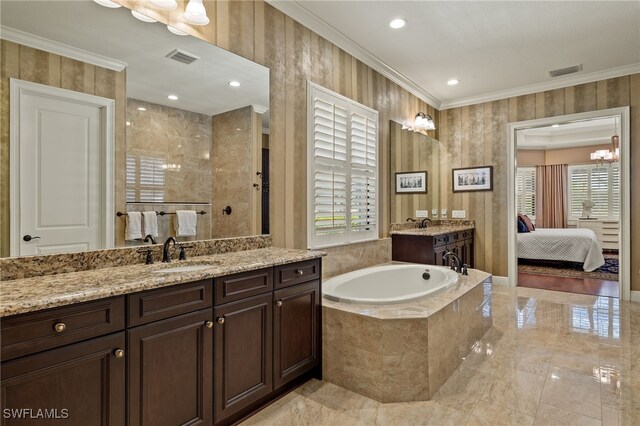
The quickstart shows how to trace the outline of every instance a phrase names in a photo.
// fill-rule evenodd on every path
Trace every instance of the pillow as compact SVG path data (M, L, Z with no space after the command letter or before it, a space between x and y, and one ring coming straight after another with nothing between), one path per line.
M526 233L530 232L527 227L525 223L519 218L518 217L517 224L518 233Z
M522 220L526 226L529 232L534 231L535 229L534 225L528 217L527 215L522 214L518 214L518 218Z

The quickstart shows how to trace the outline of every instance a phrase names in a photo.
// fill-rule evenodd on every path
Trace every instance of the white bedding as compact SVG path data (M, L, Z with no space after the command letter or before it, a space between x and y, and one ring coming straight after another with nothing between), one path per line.
M605 264L605 260L595 234L592 230L579 228L561 229L551 229L539 228L532 232L517 234L517 252L518 258L577 262L582 263L585 271L591 272Z

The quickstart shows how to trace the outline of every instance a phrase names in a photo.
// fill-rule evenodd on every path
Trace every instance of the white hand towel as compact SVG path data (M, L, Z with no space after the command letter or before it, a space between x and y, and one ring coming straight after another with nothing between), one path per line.
M125 232L125 240L133 240L142 238L142 216L140 212L128 212L127 215L126 225Z
M155 211L146 211L142 213L143 217L144 235L151 235L157 238L158 234L157 215Z
M196 211L192 210L177 210L174 225L176 236L180 237L187 236L196 236L196 230L197 216Z

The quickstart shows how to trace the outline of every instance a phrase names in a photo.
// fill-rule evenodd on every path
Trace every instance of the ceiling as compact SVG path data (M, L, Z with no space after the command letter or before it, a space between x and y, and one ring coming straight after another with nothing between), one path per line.
M126 63L128 97L208 115L215 115L249 105L269 106L269 69L191 36L176 36L159 23L144 23L134 18L126 8L108 9L90 1L12 1L2 0L0 20L4 30L0 35L4 38L8 27L60 43L114 60ZM167 54L177 48L193 54L201 58L189 65L166 58ZM241 81L241 87L233 88L227 83L232 80ZM170 94L178 95L178 100L172 101L166 97Z
M441 109L624 75L640 71L640 1L356 1L266 0L273 5L410 90L437 108ZM570 76L550 78L547 71L582 64L583 70ZM389 28L389 21L401 16L408 21L406 27L396 30ZM461 80L457 86L448 86L447 81L454 78Z
M549 126L518 130L517 137L517 149L538 150L557 149L599 145L611 143L611 136L615 134L620 134L620 126L615 117L604 117L601 118L577 121L565 123L557 123L557 127Z

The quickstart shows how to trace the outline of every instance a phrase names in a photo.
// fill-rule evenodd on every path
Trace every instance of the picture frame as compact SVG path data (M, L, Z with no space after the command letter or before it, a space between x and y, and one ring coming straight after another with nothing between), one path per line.
M471 167L452 169L452 190L454 193L461 192L468 192L493 191L493 166L479 166L477 167Z
M396 191L395 189L396 194L418 194L416 193L426 194L428 190L428 175L427 171L412 171L408 172L399 172L395 173Z

